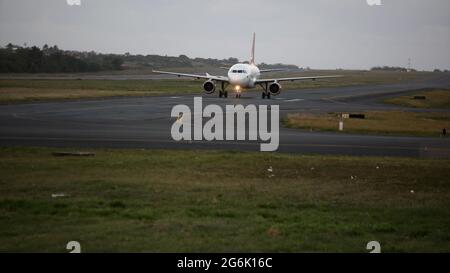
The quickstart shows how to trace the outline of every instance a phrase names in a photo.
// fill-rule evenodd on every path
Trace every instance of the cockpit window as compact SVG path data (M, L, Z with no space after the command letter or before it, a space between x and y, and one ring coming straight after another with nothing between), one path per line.
M245 73L246 74L247 73L246 70L232 70L232 73Z

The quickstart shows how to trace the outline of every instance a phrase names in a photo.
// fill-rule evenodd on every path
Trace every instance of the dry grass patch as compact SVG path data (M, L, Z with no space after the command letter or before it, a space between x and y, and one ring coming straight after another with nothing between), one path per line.
M373 112L365 112L365 119L344 119L344 132L359 133L390 134L421 136L440 136L443 128L450 129L450 113L420 113L396 111ZM282 121L286 127L304 129L316 131L338 131L339 127L338 124L340 119L338 113L329 113L327 114L290 114Z
M390 98L383 101L386 103L398 105L417 108L445 108L450 109L450 89L436 89L438 90L433 90L421 92L412 95L396 97L397 98ZM415 96L425 96L427 99L414 99Z

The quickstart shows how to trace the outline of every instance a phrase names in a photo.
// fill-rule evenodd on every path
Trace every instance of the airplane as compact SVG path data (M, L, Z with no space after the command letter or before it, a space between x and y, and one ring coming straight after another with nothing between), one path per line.
M236 98L240 98L243 90L254 88L258 86L262 86L262 99L270 99L271 95L276 96L281 92L282 87L279 82L288 81L317 80L316 79L332 78L343 77L339 75L329 76L288 77L284 78L260 79L260 75L263 73L278 71L282 71L284 69L259 69L255 63L255 33L253 33L253 39L251 51L251 57L249 63L239 63L232 66L228 71L227 76L216 76L208 74L203 75L180 73L164 71L152 70L153 73L173 75L180 77L187 77L199 79L207 79L203 84L204 93L211 94L215 92L216 88L216 83L220 83L221 89L219 92L219 98L228 97L228 93L226 89L228 85L232 85L236 94Z

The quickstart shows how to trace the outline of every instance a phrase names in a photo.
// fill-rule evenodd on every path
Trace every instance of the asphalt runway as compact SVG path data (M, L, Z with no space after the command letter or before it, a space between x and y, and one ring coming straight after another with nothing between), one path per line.
M193 108L193 94L172 96L118 98L25 104L5 105L0 106L0 146L37 146L58 147L65 149L76 147L87 149L91 147L118 148L204 149L215 149L259 151L261 141L183 141L177 142L172 139L170 131L175 119L170 116L172 107L178 104L185 104ZM355 112L369 110L394 110L402 107L381 104L380 100L387 97L410 93L422 88L445 87L450 86L450 74L442 73L428 80L388 85L309 89L284 91L270 100L262 100L260 92L246 92L241 99L234 98L230 91L228 99L220 98L215 95L204 95L200 89L198 96L203 97L203 106L213 103L222 106L233 104L276 104L280 106L280 118L289 113L302 112ZM450 138L432 137L381 136L310 132L280 127L280 139L279 152L306 154L352 155L365 156L394 156L450 158Z

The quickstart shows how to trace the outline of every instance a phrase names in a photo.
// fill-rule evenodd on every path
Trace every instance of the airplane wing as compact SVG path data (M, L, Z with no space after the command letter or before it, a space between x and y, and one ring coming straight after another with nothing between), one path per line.
M266 73L275 72L284 71L288 71L289 69L280 68L276 68L274 69L260 69L260 73Z
M221 76L217 76L211 75L207 73L204 75L191 74L172 72L162 71L152 70L153 73L163 74L172 75L180 77L187 77L199 79L215 80L216 81L227 82L229 81L227 77Z
M334 75L332 76L317 76L299 77L280 78L268 79L260 79L256 80L256 83L265 83L274 82L289 81L293 81L312 80L328 78L336 78L343 77L340 75Z

